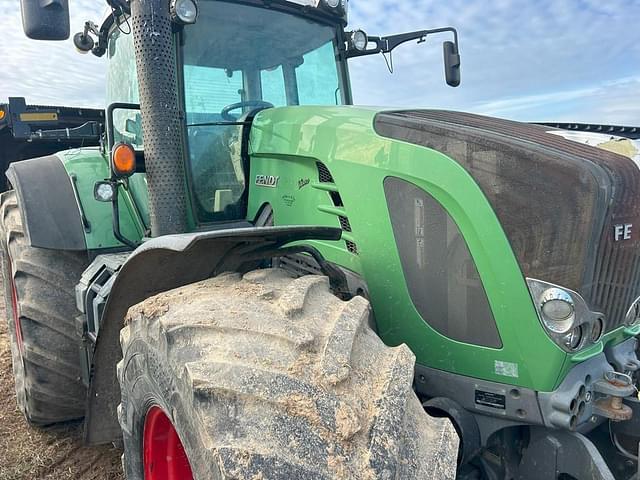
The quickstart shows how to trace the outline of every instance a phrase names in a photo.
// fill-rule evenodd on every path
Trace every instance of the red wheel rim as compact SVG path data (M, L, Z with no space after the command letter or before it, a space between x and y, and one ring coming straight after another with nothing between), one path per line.
M188 459L178 435L171 421L159 407L153 406L147 413L144 424L143 445L144 480L192 480L193 476Z

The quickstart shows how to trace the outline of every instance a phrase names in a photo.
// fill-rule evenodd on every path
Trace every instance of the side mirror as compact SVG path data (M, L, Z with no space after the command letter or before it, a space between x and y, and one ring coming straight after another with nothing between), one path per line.
M383 54L390 54L396 47L407 42L417 40L418 43L424 43L429 35L449 32L453 34L454 41L447 41L443 43L445 71L446 82L449 86L456 87L460 85L460 66L461 64L458 45L458 37L456 29L452 27L443 27L429 30L423 30L382 37L367 36L363 31L359 30L350 33L347 43L346 57L351 58L382 53Z
M139 151L144 150L142 128L142 119L140 113L140 105L136 104L116 102L111 104L107 107L105 120L108 146L111 147L119 143L127 143Z
M455 87L459 86L461 77L460 72L460 56L456 45L450 41L443 42L443 48L446 83L450 86Z
M27 37L37 40L65 40L69 38L70 32L70 26L68 0L21 0L21 6L23 26L24 31Z

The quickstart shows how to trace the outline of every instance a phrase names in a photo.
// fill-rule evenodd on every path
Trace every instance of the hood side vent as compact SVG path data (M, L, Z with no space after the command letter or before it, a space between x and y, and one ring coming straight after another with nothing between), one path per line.
M339 219L342 230L346 232L350 232L352 231L351 228L350 223L348 218L344 216L339 216Z
M335 183L333 178L330 172L326 166L322 163L320 162L316 162L316 164L318 171L319 181L322 183Z
M319 206L318 208L322 211L336 216L342 230L344 232L343 237L347 251L355 255L358 255L358 247L351 235L352 229L349 219L344 208L344 204L340 194L338 191L333 177L327 166L320 162L316 162L319 184L314 185L317 188L326 191L332 203L332 207Z

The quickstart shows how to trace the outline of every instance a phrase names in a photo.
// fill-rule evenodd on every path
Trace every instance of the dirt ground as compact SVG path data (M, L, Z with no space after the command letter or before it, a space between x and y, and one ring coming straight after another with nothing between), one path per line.
M12 375L11 358L4 304L4 299L0 297L0 480L19 480L23 479L64 480L68 479L89 480L118 480L123 479L120 460L121 452L111 446L93 447L82 447L80 425L76 423L38 429L29 427L16 405L14 383Z

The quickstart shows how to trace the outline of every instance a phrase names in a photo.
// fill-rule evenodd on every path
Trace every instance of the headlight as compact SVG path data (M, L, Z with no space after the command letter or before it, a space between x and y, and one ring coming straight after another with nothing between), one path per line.
M170 6L170 11L172 20L177 23L188 24L192 24L196 22L198 10L195 0L172 0Z
M335 15L339 15L346 20L346 18L348 11L348 0L320 0L319 5L322 8L326 11L328 10L331 14Z
M572 297L565 291L559 288L550 288L543 293L540 305L543 316L543 320L548 329L555 333L567 333L571 328L575 318L575 306Z
M569 333L565 335L564 339L566 347L572 350L576 350L581 345L583 337L583 331L582 326L578 325L572 329Z
M627 312L625 316L625 323L630 326L636 323L640 320L640 296L633 303Z
M527 278L527 284L540 321L547 335L559 346L566 351L572 353L584 347L599 342L605 330L605 323L604 316L600 313L591 311L587 304L580 294L572 290L540 280Z
M94 188L94 197L97 201L104 202L111 202L114 197L114 186L111 182L107 181L100 181L95 183Z
M595 343L595 342L599 341L602 336L604 329L604 324L603 319L599 316L594 322L592 326L591 333L591 341Z
M368 36L364 31L360 30L356 30L351 33L350 39L352 45L356 50L360 51L364 51L368 44Z

